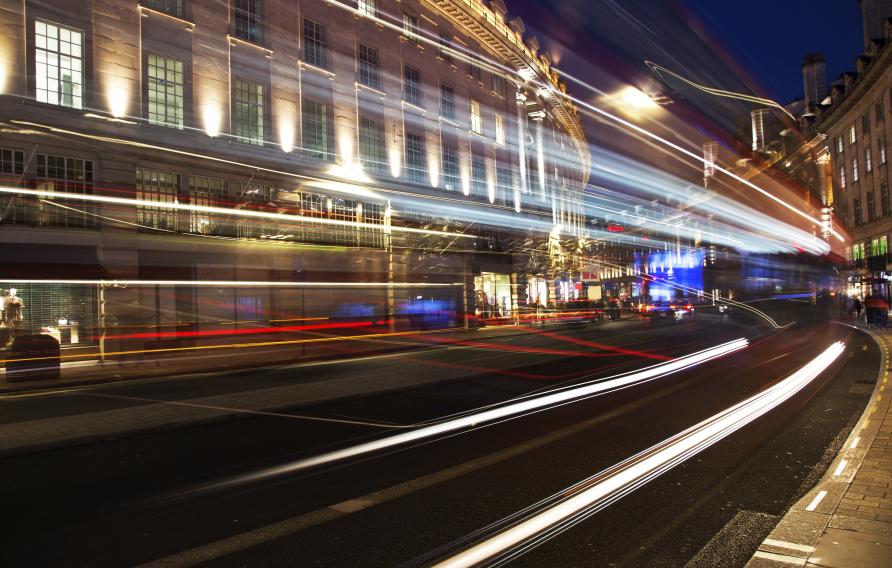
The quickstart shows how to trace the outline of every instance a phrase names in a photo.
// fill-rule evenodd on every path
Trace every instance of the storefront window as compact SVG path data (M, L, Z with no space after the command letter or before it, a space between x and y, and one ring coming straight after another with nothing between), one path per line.
M543 277L529 277L527 281L527 303L532 306L547 306L548 300L548 287L546 279Z
M476 314L483 319L511 317L512 312L512 299L510 275L484 272L475 277Z
M0 301L2 301L2 318L0 318L0 348L15 336L33 334L44 334L54 336L63 347L72 345L95 344L97 335L97 312L96 287L89 285L57 284L35 284L11 282L0 282Z

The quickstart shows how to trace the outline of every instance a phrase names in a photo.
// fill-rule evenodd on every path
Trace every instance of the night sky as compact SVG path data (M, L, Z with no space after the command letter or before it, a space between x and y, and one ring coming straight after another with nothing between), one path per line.
M802 95L801 63L804 53L823 52L828 60L827 78L830 82L843 71L853 70L855 59L863 50L860 11L857 0L511 0L507 3L510 16L521 16L527 26L527 36L536 36L545 50L552 54L559 72L576 77L597 89L608 92L629 83L649 92L662 91L676 101L682 100L723 128L733 130L735 119L750 112L746 104L703 94L679 84L673 85L660 80L643 62L648 59L703 85L764 96L786 103ZM580 97L591 98L594 91L568 79L570 91Z
M751 70L769 96L784 103L802 95L802 81L799 72L803 53L822 52L827 56L828 80L832 82L841 72L853 70L855 58L863 51L863 41L860 9L856 0L685 0L686 4L709 25L741 63Z

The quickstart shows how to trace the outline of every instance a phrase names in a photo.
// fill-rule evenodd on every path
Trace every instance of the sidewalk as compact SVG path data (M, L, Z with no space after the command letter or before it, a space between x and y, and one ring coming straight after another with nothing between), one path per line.
M892 428L891 392L889 386L889 350L892 345L892 330L868 330L862 323L859 328L870 333L881 347L882 363L871 400L840 452L818 484L789 510L748 563L746 568L776 568L794 566L834 568L892 568Z

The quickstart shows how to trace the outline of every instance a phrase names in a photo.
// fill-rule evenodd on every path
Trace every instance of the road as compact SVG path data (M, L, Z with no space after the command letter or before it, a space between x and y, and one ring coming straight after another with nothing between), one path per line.
M875 343L868 336L840 324L808 323L774 331L742 319L703 314L690 321L639 321L568 327L520 336L437 345L417 352L299 369L301 381L323 381L354 375L378 382L395 373L424 375L449 367L454 376L332 401L300 405L270 416L256 414L4 458L0 498L4 504L3 565L116 566L153 562L158 566L357 566L428 565L501 528L515 514L759 392L802 367L836 340L846 342L846 352L825 372L783 405L576 525L512 560L516 566L623 566L742 565L780 516L820 475L866 403L881 360ZM275 475L275 467L418 428L443 417L653 365L740 337L750 340L748 348L676 373L616 391L298 471ZM36 411L63 414L222 393L237 400L252 389L271 388L296 379L293 368L246 371L165 382L161 380L95 387L78 393L26 398L4 406L4 420L21 420Z

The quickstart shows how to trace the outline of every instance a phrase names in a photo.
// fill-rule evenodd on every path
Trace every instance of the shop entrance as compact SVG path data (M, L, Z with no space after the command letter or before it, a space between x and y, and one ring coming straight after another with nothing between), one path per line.
M481 319L504 318L511 317L512 313L511 275L487 272L483 272L474 278L476 308L475 312Z

